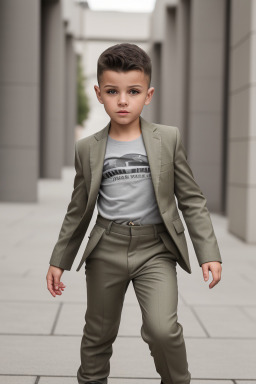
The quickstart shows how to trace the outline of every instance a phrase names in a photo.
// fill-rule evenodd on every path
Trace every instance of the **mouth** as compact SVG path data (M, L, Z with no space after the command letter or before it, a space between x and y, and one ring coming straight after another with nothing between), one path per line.
M129 112L125 110L121 110L117 112L119 115L125 115L129 114Z

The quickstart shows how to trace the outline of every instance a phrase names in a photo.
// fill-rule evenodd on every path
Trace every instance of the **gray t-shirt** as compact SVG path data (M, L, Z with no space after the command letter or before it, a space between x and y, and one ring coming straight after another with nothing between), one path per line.
M154 224L163 222L159 210L156 200L152 182L150 169L142 135L132 141L122 141L116 140L108 136L106 151L104 161L102 178L97 203L98 213L105 218L113 220L120 224L127 224L130 220L137 224Z

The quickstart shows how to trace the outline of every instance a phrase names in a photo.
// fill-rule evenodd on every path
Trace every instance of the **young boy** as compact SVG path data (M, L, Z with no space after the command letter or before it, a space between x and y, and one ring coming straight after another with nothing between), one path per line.
M143 323L140 331L143 339L148 344L157 370L164 384L189 384L191 377L188 366L182 326L177 320L177 308L178 296L176 263L191 274L188 252L183 226L175 201L175 196L186 223L205 281L209 279L209 269L214 277L209 287L214 287L221 279L221 257L204 196L195 181L188 163L178 127L149 123L140 116L144 105L149 105L155 89L150 87L151 75L151 62L149 56L135 44L118 44L109 48L100 55L97 68L98 84L95 88L96 94L110 118L108 125L97 133L78 141L75 146L75 169L74 190L55 246L50 261L50 266L46 278L49 291L54 297L61 294L65 287L60 278L64 270L70 270L77 252L86 232L97 200L98 215L77 271L84 261L87 287L87 308L85 316L86 321L81 342L81 364L77 373L78 384L106 384L110 371L110 358L113 352L112 345L118 333L124 296L131 280L142 312Z

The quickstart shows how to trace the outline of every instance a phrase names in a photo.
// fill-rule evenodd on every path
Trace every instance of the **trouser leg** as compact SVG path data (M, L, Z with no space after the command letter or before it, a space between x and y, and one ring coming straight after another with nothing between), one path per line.
M125 293L128 286L127 272L125 262L124 254L126 249L121 238L119 243L118 238L114 238L109 234L104 233L102 238L87 260L86 265L87 307L85 318L86 323L84 327L80 350L81 364L77 373L78 384L107 384L107 378L110 372L110 358L113 352L112 345L117 335L120 323L121 315Z
M161 377L164 384L189 384L191 376L188 367L185 344L183 336L183 326L178 322L177 315L178 293L176 266L176 262L167 251L160 239L156 247L156 256L149 259L133 280L134 289L142 312L143 323L141 329L141 335L144 341L148 343L155 365L157 371Z

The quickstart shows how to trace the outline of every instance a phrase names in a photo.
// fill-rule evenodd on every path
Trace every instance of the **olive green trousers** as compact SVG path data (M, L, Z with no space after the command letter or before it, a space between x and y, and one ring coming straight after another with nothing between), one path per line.
M110 371L110 359L113 352L112 345L117 337L125 294L131 280L142 312L141 336L148 345L154 360L155 367L164 384L189 384L191 377L188 367L186 351L183 335L183 327L177 320L178 291L176 266L179 255L178 251L171 239L164 224L140 225L136 226L119 224L98 215L85 250L86 257L85 269L87 293L87 306L80 352L81 364L77 372L77 379L79 384L107 384Z

